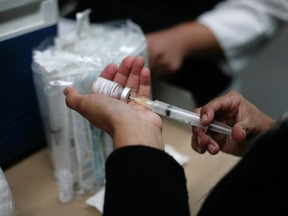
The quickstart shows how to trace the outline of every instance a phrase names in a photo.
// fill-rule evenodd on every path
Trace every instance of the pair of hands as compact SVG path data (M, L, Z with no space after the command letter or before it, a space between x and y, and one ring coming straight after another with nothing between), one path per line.
M127 104L122 101L97 94L80 95L73 87L68 87L63 90L66 97L66 103L68 107L78 112L95 126L105 131L113 138L114 144L114 149L126 146L135 145L144 145L164 150L164 143L162 133L162 122L159 116L141 105L131 101ZM231 92L223 96L216 98L202 108L196 109L201 115L202 124L206 126L212 122L214 118L227 124L233 126L231 138L225 135L213 133L206 134L202 129L193 127L192 148L198 152L203 153L207 151L211 154L216 154L221 150L228 153L238 155L242 155L247 148L250 139L256 136L264 130L268 129L273 122L273 120L259 110L236 92ZM132 91L132 97L150 98L151 85L150 80L150 73L149 69L145 67L145 61L143 57L126 57L122 62L119 67L113 64L109 64L103 71L100 76L118 83L123 86L131 87Z

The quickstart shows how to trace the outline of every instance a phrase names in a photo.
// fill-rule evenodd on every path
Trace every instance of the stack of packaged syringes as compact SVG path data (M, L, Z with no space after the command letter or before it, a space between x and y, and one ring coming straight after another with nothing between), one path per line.
M9 185L5 176L0 166L0 216L16 216L17 214L17 213L13 197Z
M74 86L81 93L90 93L90 89L92 82L108 64L112 62L118 65L127 56L132 56L141 55L146 59L146 39L141 29L130 20L126 20L102 24L90 24L88 18L89 10L77 14L77 18L75 22L75 30L51 39L45 41L33 51L33 61L32 65L34 82L42 120L52 161L54 166L54 174L56 179L63 170L70 172L73 178L73 189L81 190L95 191L105 183L104 163L107 156L112 150L112 142L109 136L99 129L90 124L87 120L74 111L70 110L66 105L63 93L64 88L68 86Z

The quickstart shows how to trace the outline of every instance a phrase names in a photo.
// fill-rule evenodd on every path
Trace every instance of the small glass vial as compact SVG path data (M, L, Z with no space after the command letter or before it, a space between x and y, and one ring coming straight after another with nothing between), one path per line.
M71 202L72 201L74 197L73 180L73 176L69 169L61 169L59 172L58 180L59 194L59 201L66 204Z
M96 93L108 96L113 98L118 99L125 102L128 102L131 94L131 89L128 87L123 87L117 83L110 80L106 79L102 77L97 77L93 82L91 89L92 93Z

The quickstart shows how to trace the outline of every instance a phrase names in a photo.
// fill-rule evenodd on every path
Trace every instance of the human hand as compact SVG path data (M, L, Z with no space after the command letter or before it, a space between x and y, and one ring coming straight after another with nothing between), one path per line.
M223 52L219 44L212 31L206 26L198 22L190 21L191 22L181 23L172 27L159 31L147 34L146 37L148 43L148 47L149 65L152 72L155 77L158 77L170 73L174 73L179 70L182 65L185 58L203 58L216 60L224 58Z
M167 73L173 73L177 71L181 66L185 56L185 42L181 38L181 33L179 34L178 28L174 27L167 29L147 34L146 37L148 44L148 48L149 64L150 68L153 73L153 76L158 77L166 74Z
M217 97L201 108L197 109L198 113L200 110L201 124L207 127L214 119L233 126L231 137L221 134L210 132L210 131L206 134L204 130L199 128L193 127L192 130L193 135L192 140L192 148L203 155L207 150L210 154L214 155L221 151L239 156L241 156L246 152L251 140L264 131L270 128L274 121L268 116L262 112L255 106L238 93L234 91L232 91L222 96Z
M64 88L64 93L66 97L66 103L68 107L76 111L98 128L102 129L112 137L115 149L125 146L132 145L145 145L164 150L164 143L162 135L162 122L159 116L141 105L132 101L127 104L125 102L102 95L98 94L92 94L82 95L77 92L75 88L71 87ZM151 89L150 80L150 71L145 66L144 68L145 62L143 57L126 57L122 62L118 69L115 64L109 64L103 71L100 76L118 83L123 86L131 87L132 91L131 96L136 97L149 98Z

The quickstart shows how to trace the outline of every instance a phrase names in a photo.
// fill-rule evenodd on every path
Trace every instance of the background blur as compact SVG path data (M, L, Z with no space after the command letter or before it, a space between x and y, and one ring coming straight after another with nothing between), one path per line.
M265 112L276 118L288 110L288 41L288 23L283 30L275 40L265 48L264 52L258 56L256 61L253 62L250 66L240 77L242 85L242 89L243 95L255 104Z
M249 67L242 72L239 77L240 88L238 84L231 87L234 89L241 92L245 97L266 113L275 118L281 116L284 112L288 110L288 39L288 23L280 33L272 42L265 47L263 51ZM155 98L189 109L195 108L193 98L189 92L175 87L162 82L157 81L153 83L154 88L153 93Z
M272 117L276 118L284 113L288 108L288 97L285 95L288 94L288 36L288 22L285 27L273 41L264 48L264 50L249 67L240 74L238 82L234 85L231 86L231 88L241 92L246 98ZM195 109L195 104L190 92L178 88L170 85L162 81L153 81L153 95L156 99L160 100L189 109ZM78 0L59 0L59 5L62 9L61 14L64 15L74 7L77 1Z

